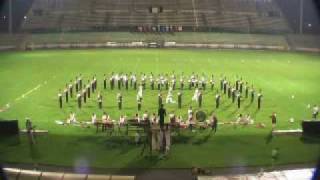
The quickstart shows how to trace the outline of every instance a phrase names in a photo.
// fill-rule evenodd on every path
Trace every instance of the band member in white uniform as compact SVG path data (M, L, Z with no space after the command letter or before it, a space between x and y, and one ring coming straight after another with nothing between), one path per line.
M199 91L198 87L197 89L196 87L194 94L192 98L192 101L198 101Z
M173 99L172 91L172 87L170 87L166 98L166 102L167 104L170 103L175 103L175 101Z
M140 84L139 89L137 95L137 100L139 96L140 97L142 98L143 94L143 86L141 85Z

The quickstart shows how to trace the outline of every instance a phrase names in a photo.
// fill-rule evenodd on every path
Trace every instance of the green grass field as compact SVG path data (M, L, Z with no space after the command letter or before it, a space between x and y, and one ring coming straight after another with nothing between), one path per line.
M275 164L314 163L318 157L320 148L318 139L304 140L299 137L285 136L270 138L271 122L269 117L274 110L278 115L278 129L295 129L300 128L301 120L311 118L311 110L308 105L319 104L320 57L316 54L260 51L196 50L180 50L114 49L112 50L73 50L51 51L17 52L0 53L0 84L1 90L0 109L5 109L8 103L10 108L0 113L0 119L19 119L20 127L24 127L24 119L29 116L38 129L49 129L49 136L37 136L37 144L30 147L26 137L21 136L19 141L1 138L0 145L0 161L15 163L35 163L55 165L72 166L79 163L84 166L111 168L186 168L194 166L211 167L254 166L271 166L271 152L273 148L279 148L280 155ZM214 74L217 81L222 73L231 81L235 81L236 76L241 76L257 89L261 88L264 96L261 110L258 112L256 102L252 104L246 99L240 109L228 99L222 96L222 103L219 109L215 109L215 91L206 90L203 99L203 106L201 110L209 114L214 110L221 122L234 121L239 113L250 114L258 122L263 122L268 126L264 129L258 129L254 126L236 127L229 125L220 125L216 136L207 131L184 132L179 136L175 136L169 156L163 160L155 158L148 159L140 155L142 147L131 144L133 137L124 137L118 134L111 137L103 133L96 134L95 128L85 128L55 125L55 120L64 120L71 111L75 111L79 120L89 120L91 113L95 112L100 118L103 111L109 113L113 119L118 119L121 113L131 117L137 111L136 104L136 90L122 90L123 98L123 109L120 113L117 108L116 97L118 90L102 90L102 75L113 72L121 72L170 73L174 70L178 75L182 72L189 75L193 72L204 73L208 75ZM58 107L57 93L60 88L81 72L85 81L96 73L98 80L98 87L104 96L104 111L98 109L95 95L81 110L77 110L77 101L73 100L61 110ZM188 107L192 105L194 109L199 110L196 103L191 101L194 90L185 90L183 97L183 108L178 110L176 105L165 105L168 112L174 111L186 117ZM154 113L157 109L157 90L152 91L148 85L144 95L142 111L147 110ZM294 123L289 122L289 118L294 118Z

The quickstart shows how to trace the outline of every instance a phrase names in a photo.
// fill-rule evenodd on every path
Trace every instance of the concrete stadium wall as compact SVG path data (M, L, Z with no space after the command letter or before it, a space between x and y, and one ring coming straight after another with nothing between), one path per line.
M165 42L160 43L154 42L155 43L139 42L129 42L125 43L111 42L104 43L56 43L50 44L52 43L40 44L25 44L24 46L6 45L0 45L0 51L21 50L29 50L52 49L79 49L102 48L194 48L199 49L203 48L210 49L240 49L261 50L284 51L290 51L307 52L320 53L320 48L310 48L298 47L290 48L285 46L277 45L262 45L256 44L258 45L246 44L234 44L230 43L228 44L210 43L204 44L206 43L187 43Z
M262 45L240 44L206 44L184 43L178 43L172 42L156 43L136 42L126 43L109 42L105 43L75 43L53 44L32 44L26 45L25 50L49 49L76 49L83 48L81 49L99 48L193 48L220 49L244 49L263 50L284 51L288 51L289 49L288 48L284 46L270 45ZM307 48L306 51L308 50Z
M47 172L32 170L28 170L13 168L4 168L5 178L6 176L8 180L14 179L15 180L51 180L135 180L135 176L112 175L92 174L78 174L74 173L56 172Z
M112 42L109 42L105 43L75 43L53 44L30 44L26 45L25 49L27 50L48 49L76 49L80 48L84 49L89 48L196 48L219 49L244 49L265 50L273 50L284 51L289 50L287 47L283 46L261 45L239 44L217 44L183 43L170 42L158 43L134 42L122 43Z

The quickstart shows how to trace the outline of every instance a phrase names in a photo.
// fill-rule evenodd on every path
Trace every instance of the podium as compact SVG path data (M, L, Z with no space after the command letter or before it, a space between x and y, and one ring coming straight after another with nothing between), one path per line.
M19 133L18 120L0 120L0 135L10 136L13 135L18 135Z
M320 136L320 121L312 120L304 120L303 122L302 120L302 125L303 133L304 135L319 136Z

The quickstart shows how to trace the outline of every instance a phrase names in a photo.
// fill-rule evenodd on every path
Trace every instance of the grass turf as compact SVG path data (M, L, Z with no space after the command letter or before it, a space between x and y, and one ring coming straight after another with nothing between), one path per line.
M319 140L307 142L297 137L282 137L268 138L271 127L269 115L274 111L278 113L278 129L293 129L300 128L301 119L310 119L311 111L306 105L319 104L320 100L318 94L319 90L320 66L319 55L311 54L282 52L209 50L156 50L138 49L124 50L114 49L112 50L75 50L20 52L9 52L0 54L0 81L1 89L0 108L10 103L10 108L6 111L0 113L0 119L19 119L20 128L24 126L24 117L30 117L38 129L49 129L49 136L37 137L37 145L29 147L26 137L20 137L20 142L16 143L11 139L2 139L0 143L0 160L6 162L39 163L72 166L78 163L84 166L117 168L150 167L185 168L193 166L220 167L255 165L271 165L271 150L277 146L280 150L280 155L275 164L315 162L319 153ZM262 109L258 112L256 103L250 104L248 100L244 101L242 108L238 109L226 98L222 96L222 106L216 111L214 107L214 101L215 91L208 90L204 93L202 110L208 113L216 112L220 122L234 120L239 113L250 114L258 122L262 122L267 125L267 129L258 129L252 126L235 128L227 125L220 125L217 135L210 135L208 131L192 133L184 131L180 137L176 137L168 158L163 160L153 159L147 159L140 155L141 147L130 144L127 137L109 137L105 134L96 134L94 128L64 127L54 124L55 120L66 119L70 111L75 111L79 120L89 120L91 112L96 112L100 118L102 111L97 108L96 96L85 105L81 111L77 109L75 100L73 100L61 110L58 108L57 91L81 72L86 80L96 74L98 78L98 88L102 89L102 76L111 72L153 72L154 74L172 72L190 74L194 72L210 74L214 74L217 79L222 74L226 75L229 80L235 81L236 75L241 76L258 89L261 88L264 95ZM137 111L135 98L137 93L132 90L122 90L123 98L123 109L120 113L117 109L116 96L117 90L101 90L104 97L104 111L108 112L113 119L117 119L121 113L131 116ZM142 111L147 110L154 113L157 109L157 91L151 91L149 87L144 93ZM168 112L174 111L186 117L187 109L191 104L196 110L196 103L190 101L194 91L185 90L183 96L183 110L177 110L175 105L165 105ZM295 118L295 123L289 123L289 118ZM21 98L24 93L25 97Z

